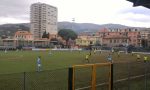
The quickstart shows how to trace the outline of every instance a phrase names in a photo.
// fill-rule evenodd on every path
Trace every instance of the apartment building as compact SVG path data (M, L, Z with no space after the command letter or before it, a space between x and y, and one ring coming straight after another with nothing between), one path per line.
M42 36L45 31L50 34L57 34L57 8L53 6L43 3L38 3L40 2L36 3L35 3L31 5L30 10L30 21L31 25L30 28L30 32L33 34L34 38L42 38Z
M17 31L14 36L14 39L19 40L33 40L33 34L29 33L31 32L25 31Z
M109 46L125 46L129 45L140 46L140 33L138 29L133 28L119 29L113 29L105 28L96 33L98 34L98 35L102 37L102 45Z
M104 28L100 30L93 35L91 32L91 35L83 33L77 36L79 37L76 40L76 44L82 46L87 46L91 44L92 42L93 46L95 44L96 46L97 42L100 46L101 45L110 47L115 46L123 46L132 45L137 47L141 46L140 31L137 29L133 28L119 29L114 29Z
M76 40L76 45L81 46L86 46L93 45L100 44L100 37L92 33L84 33L86 32L79 34Z
M150 47L150 29L143 29L145 30L141 30L140 33L140 45L143 47Z

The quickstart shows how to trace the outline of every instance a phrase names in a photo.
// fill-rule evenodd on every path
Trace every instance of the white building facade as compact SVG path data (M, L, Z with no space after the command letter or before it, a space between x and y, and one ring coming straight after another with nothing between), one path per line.
M42 38L42 36L45 31L50 34L57 34L57 12L58 12L56 7L43 3L35 3L31 5L30 10L30 21L31 25L30 27L30 31L33 35L35 40L36 37L37 38Z

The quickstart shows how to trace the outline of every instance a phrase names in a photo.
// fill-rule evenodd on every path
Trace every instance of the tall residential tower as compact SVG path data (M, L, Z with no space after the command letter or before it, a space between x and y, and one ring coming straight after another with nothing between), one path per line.
M31 11L30 14L30 21L31 25L30 28L30 32L34 35L34 39L38 38L42 38L42 36L45 31L50 34L57 34L57 8L53 6L43 3L35 3L31 5L30 10Z

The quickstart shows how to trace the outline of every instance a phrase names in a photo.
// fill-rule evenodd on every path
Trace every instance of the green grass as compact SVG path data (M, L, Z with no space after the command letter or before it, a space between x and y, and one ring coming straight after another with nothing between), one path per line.
M1 51L0 54L0 74L16 73L21 72L31 72L36 70L36 60L38 56L41 56L42 66L42 70L53 70L63 68L68 68L70 66L77 64L88 64L84 61L85 57L85 55L89 52L83 52L79 53L78 51L74 52L67 51L63 52L59 51L52 52L52 55L50 55L49 56L48 51L18 51L20 52L13 51L9 51L6 53L5 53ZM96 53L98 54L93 54L90 58L90 63L96 63L107 62L106 59L106 55L107 57L108 53L101 53L103 54ZM136 58L136 56L132 56L129 54L127 55L121 55L120 59L119 57L118 59L117 55L113 55L113 60L116 61L134 61Z
M75 64L80 64L83 62L80 60L84 59L84 54L78 54L78 52L72 52L74 53L66 52L52 52L52 55L49 55L48 52L40 51L26 51L20 52L22 51L16 52L11 51L5 54L4 52L0 52L0 74L9 73L27 72L28 72L37 70L36 69L36 60L38 56L41 56L42 68L42 70L53 70L63 68L67 68L67 67L72 65Z
M2 89L5 88L5 90L19 90L23 89L24 81L24 76L23 72L27 72L25 75L25 81L26 89L29 90L42 90L44 87L44 90L67 90L68 74L68 67L72 66L73 65L84 64L88 64L85 60L85 55L90 52L84 51L79 53L78 51L72 51L74 52L66 51L52 51L52 55L48 55L48 51L18 51L20 52L13 51L9 51L5 53L1 51L0 54L0 90L4 90ZM132 76L143 74L144 69L143 71L144 64L142 62L142 64L138 62L134 63L131 63L129 69L128 68L127 63L123 63L119 64L117 62L124 62L136 61L136 55L132 56L131 54L123 54L122 52L119 58L116 53L112 55L113 60L118 64L114 64L114 80L120 79L128 77L128 72L130 71ZM76 82L75 84L76 88L87 87L85 86L91 85L91 69L90 67L88 68L80 68L76 69ZM97 67L97 83L100 84L98 83L108 82L109 78L108 77L109 71L109 67ZM93 54L90 57L90 63L100 63L107 62L106 58L108 54L109 53L103 53L101 54L97 52L96 54L91 53ZM36 60L38 56L41 56L42 68L43 71L39 73L34 71L36 71ZM123 88L118 90L126 90L128 84L125 80L121 83L116 83L114 87ZM142 79L137 79L133 80L132 79L132 84L135 88L140 87ZM104 88L108 88L107 86L103 86L99 88L103 88L105 90ZM143 55L141 55L141 61L143 61ZM131 89L134 90L138 90L136 89Z

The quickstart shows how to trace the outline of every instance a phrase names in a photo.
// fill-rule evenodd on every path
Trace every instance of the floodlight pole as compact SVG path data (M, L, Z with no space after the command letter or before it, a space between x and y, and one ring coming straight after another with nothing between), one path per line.
M73 23L75 22L75 18L72 18L72 25L71 29L73 30Z

